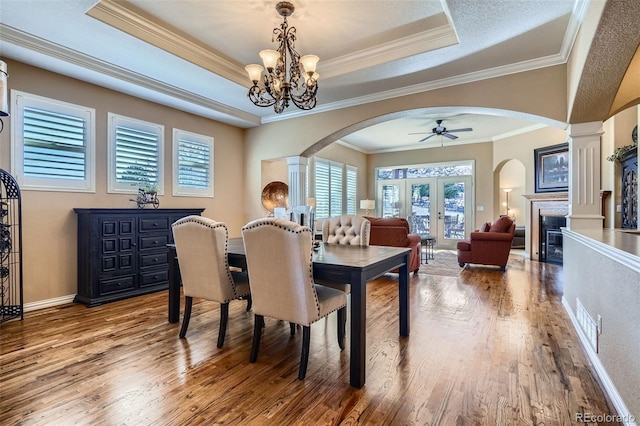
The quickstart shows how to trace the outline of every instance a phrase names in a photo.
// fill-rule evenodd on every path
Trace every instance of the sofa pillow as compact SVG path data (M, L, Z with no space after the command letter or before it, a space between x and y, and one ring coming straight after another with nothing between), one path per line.
M485 222L478 230L477 232L489 232L491 225L489 222Z
M510 228L513 222L509 217L505 216L501 217L492 224L489 230L489 232L496 232L503 233L507 232Z

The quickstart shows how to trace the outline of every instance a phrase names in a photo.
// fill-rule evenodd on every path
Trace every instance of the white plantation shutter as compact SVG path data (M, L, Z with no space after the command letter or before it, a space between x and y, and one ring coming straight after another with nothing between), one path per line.
M314 158L315 180L316 218L322 219L341 215L346 213L351 214L356 214L357 180L357 168L352 166L346 166L346 170L344 164L320 158Z
M88 108L12 90L12 101L17 111L12 118L12 124L16 130L12 134L13 171L22 187L27 189L73 191L95 191L94 165L95 125L95 110Z
M339 216L343 214L342 205L343 185L343 166L339 163L330 162L330 216Z
M24 107L24 126L23 130L24 150L24 175L35 177L66 177L70 179L85 179L85 167L86 149L84 141L85 135L85 120L81 117L74 116L28 107Z
M138 188L155 187L159 194L163 194L162 185L163 135L164 131L163 126L109 113L109 192L117 192L136 193Z
M319 159L315 159L315 187L316 209L316 218L328 218L330 210L330 168L328 160Z
M347 165L346 168L346 190L347 200L346 213L354 215L357 214L357 168L353 166Z
M184 131L174 128L173 137L173 195L185 196L213 197L213 138Z

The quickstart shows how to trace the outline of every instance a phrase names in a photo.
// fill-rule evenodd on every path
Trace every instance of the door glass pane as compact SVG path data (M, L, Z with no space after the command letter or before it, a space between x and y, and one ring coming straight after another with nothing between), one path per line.
M410 223L412 233L422 235L430 235L430 213L431 203L430 192L431 186L427 183L413 183L411 186L411 202Z
M444 237L450 239L464 239L465 211L465 182L446 182L444 185L444 191L443 204L445 213L444 218Z
M382 218L396 217L400 217L400 185L383 184L382 187Z

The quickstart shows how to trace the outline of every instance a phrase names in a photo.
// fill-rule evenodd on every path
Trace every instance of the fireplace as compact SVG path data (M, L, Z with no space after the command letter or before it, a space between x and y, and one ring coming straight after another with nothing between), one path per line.
M529 240L528 245L531 260L536 260L546 262L562 263L562 239L560 228L566 226L566 220L565 218L568 214L568 192L561 193L545 193L525 195L523 196L529 200ZM547 230L554 231L557 233L552 233L552 243L554 243L551 254L551 261L549 258L549 248L547 242Z
M563 246L562 242L563 238L560 228L566 226L566 218L562 216L540 216L540 234L539 239L540 243L539 252L540 256L539 261L544 262L562 264L563 260Z

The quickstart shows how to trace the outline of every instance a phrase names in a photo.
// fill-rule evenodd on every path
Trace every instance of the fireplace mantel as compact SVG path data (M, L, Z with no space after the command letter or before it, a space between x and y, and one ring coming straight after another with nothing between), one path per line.
M569 212L568 192L559 192L557 193L543 193L523 195L529 202L529 223L530 239L529 252L531 260L540 260L540 216L567 216Z

